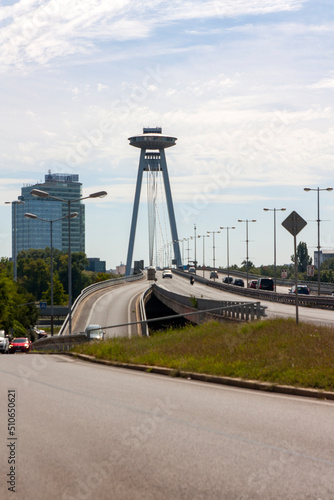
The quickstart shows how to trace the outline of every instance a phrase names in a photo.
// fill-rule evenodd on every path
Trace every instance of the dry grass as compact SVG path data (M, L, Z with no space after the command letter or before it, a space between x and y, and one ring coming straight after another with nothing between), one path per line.
M275 319L239 325L211 322L203 325L158 333L149 338L116 338L104 342L85 344L74 349L75 351L114 361L169 367L178 370L265 381L275 383L330 390L334 390L334 329L302 323L298 325L292 320Z

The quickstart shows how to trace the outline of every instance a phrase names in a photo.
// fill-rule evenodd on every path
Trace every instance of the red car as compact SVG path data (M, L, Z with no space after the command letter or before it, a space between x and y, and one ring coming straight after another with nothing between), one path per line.
M14 353L19 351L23 352L27 352L30 351L31 345L31 341L27 338L13 338L9 345L9 353Z

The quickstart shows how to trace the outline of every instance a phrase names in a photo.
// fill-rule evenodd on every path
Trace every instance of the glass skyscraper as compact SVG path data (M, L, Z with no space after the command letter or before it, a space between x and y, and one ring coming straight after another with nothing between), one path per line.
M79 181L79 176L77 175L54 173L49 172L45 177L45 182L32 185L26 185L21 188L21 196L18 198L25 204L16 204L16 221L14 219L14 208L12 205L12 219L13 233L12 247L14 251L14 224L16 223L16 248L18 254L21 250L38 249L43 249L50 246L51 228L51 224L44 221L24 218L24 214L28 212L47 220L55 220L64 217L68 214L68 203L45 198L40 198L30 195L31 189L37 189L48 192L51 195L66 200L76 200L82 197L82 185ZM85 252L85 207L82 202L78 201L70 204L71 213L77 212L78 216L70 221L71 230L71 252ZM53 248L67 252L69 244L68 231L68 218L52 223L52 228Z

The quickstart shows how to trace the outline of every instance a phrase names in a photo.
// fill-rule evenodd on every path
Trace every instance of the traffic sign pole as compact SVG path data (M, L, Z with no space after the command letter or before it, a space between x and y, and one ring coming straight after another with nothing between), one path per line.
M297 276L298 272L297 253L297 248L296 237L296 233L294 236L294 246L295 266L295 296L296 316L296 324L300 323L299 322L299 314L298 309L299 305L298 296L298 281Z
M295 293L296 315L296 323L298 324L299 320L298 309L298 277L297 248L296 237L299 232L308 224L297 212L293 211L282 223L283 227L291 233L294 237L294 249L295 271Z

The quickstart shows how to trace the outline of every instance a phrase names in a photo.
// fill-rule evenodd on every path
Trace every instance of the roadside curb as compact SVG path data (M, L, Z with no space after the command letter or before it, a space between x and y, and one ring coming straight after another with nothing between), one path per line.
M124 363L100 359L88 355L68 352L58 353L74 357L82 360L114 367L124 368L129 369L173 377L178 377L190 380L194 380L242 388L297 396L304 397L308 397L325 400L334 400L334 392L298 387L282 385L278 385L268 382L262 382L254 380L248 380L204 374L190 372L186 372L168 368L155 366Z

